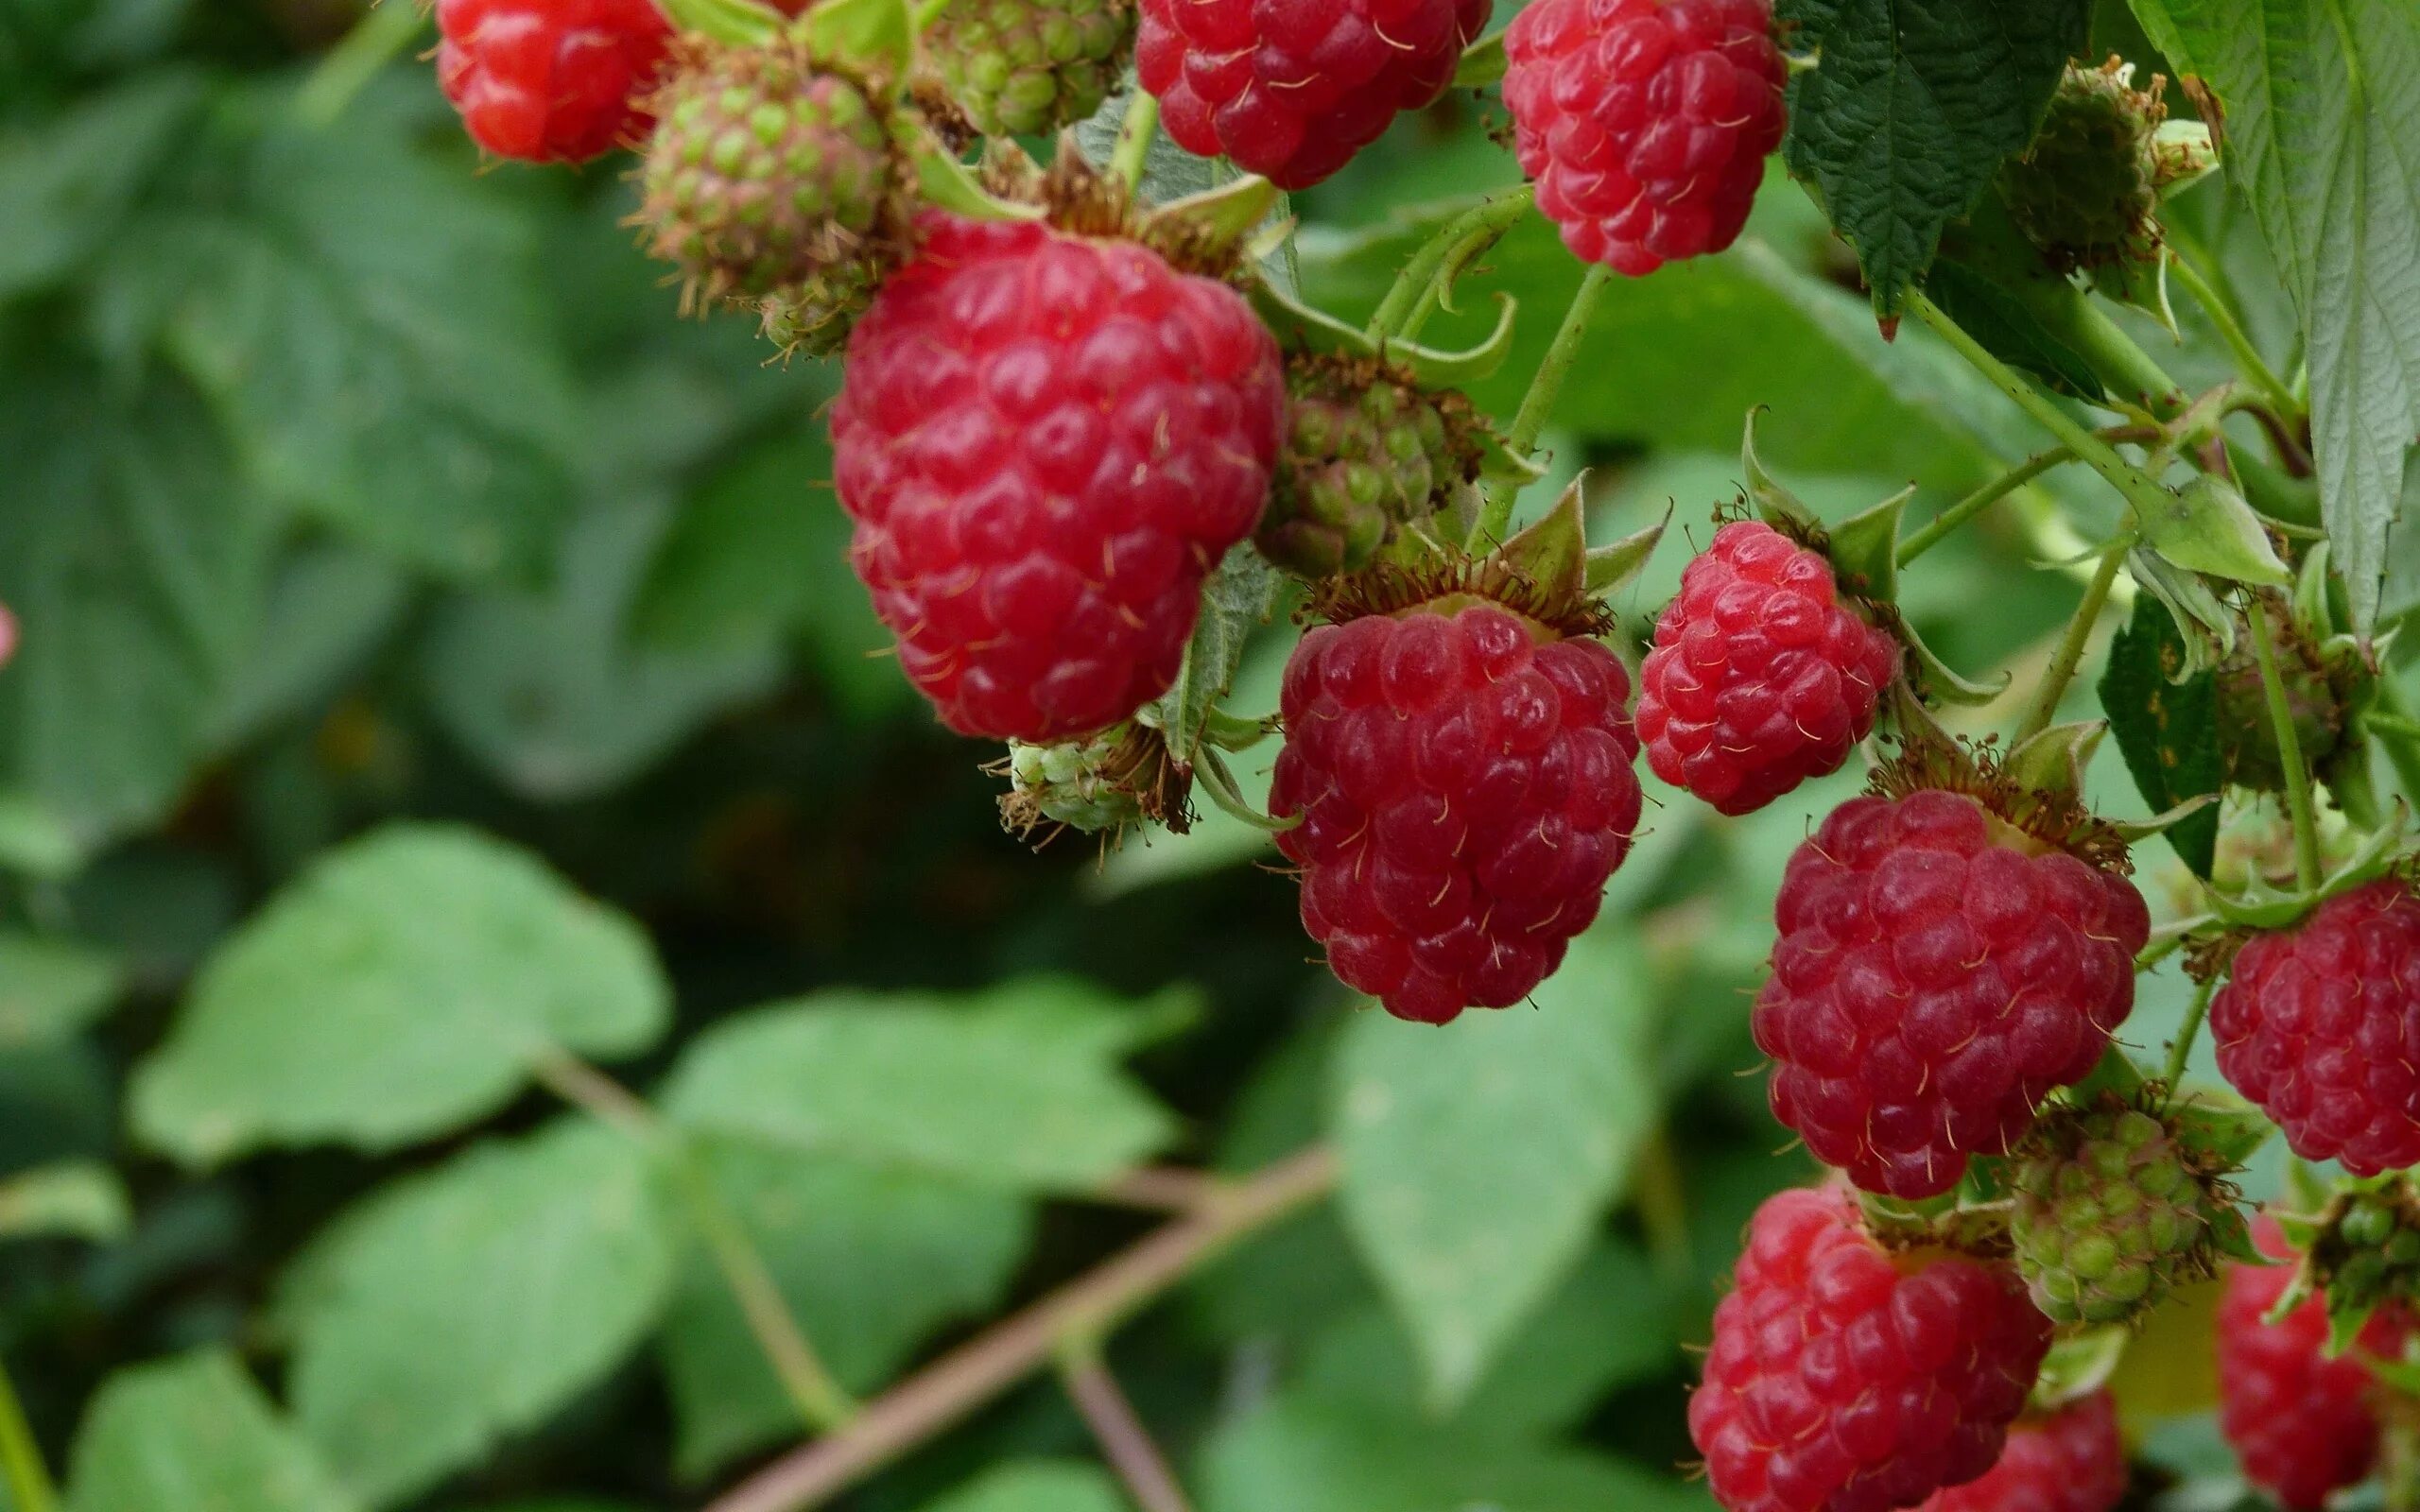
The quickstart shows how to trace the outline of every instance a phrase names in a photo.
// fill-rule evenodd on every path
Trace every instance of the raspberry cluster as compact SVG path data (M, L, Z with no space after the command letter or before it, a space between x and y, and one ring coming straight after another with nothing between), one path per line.
M2031 1128L2043 1094L2090 1071L2134 1004L2134 957L2149 938L2149 911L2130 882L2018 831L1969 793L1923 788L1899 799L1861 796L1839 807L1789 860L1776 905L1780 936L1752 1019L1756 1043L1778 1063L1769 1091L1774 1116L1802 1136L1812 1152L1868 1190L1916 1199L1949 1191L1976 1153L2004 1154Z
M1203 156L1222 156L1288 190L1306 187L1331 176L1383 132L1398 113L1432 103L1450 82L1464 47L1478 35L1492 10L1488 0L1143 0L1136 62L1142 86L1162 102L1165 129L1180 146Z
M2049 1343L2049 1328L2009 1266L1945 1249L1890 1252L1866 1232L1849 1193L1789 1190L1766 1200L1751 1223L1734 1290L1718 1308L1703 1383L1691 1400L1688 1421L1717 1501L1732 1512L1888 1512L1983 1476L2000 1456L2009 1425L2021 1412Z
M2329 900L2291 929L2257 935L2242 945L2208 1012L2221 1071L2231 1084L2279 1125L2294 1152L2308 1160L2338 1160L2357 1175L2366 1176L2420 1162L2420 902L2403 882L2388 877Z
M1275 765L1270 812L1303 821L1278 837L1285 854L1303 869L1301 917L1340 979L1403 1019L1443 1024L1470 1006L1501 1007L1519 1002L1559 966L1568 941L1595 918L1606 880L1626 854L1642 810L1624 667L1601 641L1564 637L1497 604L1447 599L1395 615L1374 614L1310 630L1289 660L1281 704L1288 739Z
M1728 815L1751 813L1806 781L1839 769L1874 727L1878 700L1902 661L1898 644L1841 602L1829 562L1759 521L1737 521L1724 525L1685 570L1680 593L1662 613L1643 670L1637 726L1655 774Z
M497 156L531 162L583 163L635 139L648 124L648 115L632 102L653 80L672 40L671 29L650 0L439 0L435 10L441 38L436 67L441 87L477 145Z
M2101 1389L2049 1414L2029 1415L2011 1429L1997 1463L1984 1476L1962 1486L1940 1492L1923 1503L1921 1512L2108 1512L2123 1498L2129 1479L2114 1399Z
M1516 128L1516 151L1523 169L1536 183L1537 208L1558 225L1572 254L1636 277L1669 262L1721 250L1738 237L1770 155L1784 135L1787 61L1772 39L1771 0L1535 0L1514 17L1507 33L1504 97Z
M844 389L832 413L837 490L856 524L850 559L897 642L904 670L955 730L1046 745L1120 722L1172 683L1198 614L1201 582L1221 556L1253 530L1270 488L1285 401L1277 346L1240 296L1132 242L1071 235L1033 222L978 222L928 213L918 256L889 282L850 339Z
M2293 1279L2290 1265L2228 1265L2216 1323L2221 1430L2242 1463L2247 1479L2273 1495L2288 1512L2315 1512L2335 1490L2366 1480L2377 1459L2380 1427L2370 1403L2376 1385L2360 1356L2398 1358L2411 1324L2399 1311L2381 1311L2364 1327L2357 1351L2333 1360L2325 1357L2329 1327L2324 1299L2311 1297L2274 1325L2265 1319ZM2274 1220L2264 1215L2253 1227L2256 1241L2265 1255L2290 1261L2292 1252Z

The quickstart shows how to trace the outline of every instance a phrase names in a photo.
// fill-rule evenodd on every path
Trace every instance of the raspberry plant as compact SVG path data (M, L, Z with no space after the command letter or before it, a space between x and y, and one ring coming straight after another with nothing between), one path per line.
M2420 22L2394 0L2218 7L2164 0L441 0L431 70L412 6L381 5L329 46L290 6L182 26L158 8L54 8L0 44L0 1506L10 1512L614 1512L678 1504L719 1512L1341 1512L1719 1505L1726 1512L2084 1512L2219 1505L2244 1486L2293 1512L2371 1482L2393 1512L2420 1508L2419 723L2402 632L2420 601L2410 477L2420 423Z

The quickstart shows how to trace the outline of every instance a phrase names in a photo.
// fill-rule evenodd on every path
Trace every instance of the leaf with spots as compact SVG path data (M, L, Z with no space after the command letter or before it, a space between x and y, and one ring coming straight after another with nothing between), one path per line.
M2138 595L2130 621L2116 636L2099 692L2111 727L2137 787L2154 815L2201 796L2219 793L2221 779L2215 710L2215 677L2205 670L2175 682L2170 679L2186 667L2186 648L2173 616L2153 595ZM2219 824L2218 807L2213 803L2166 829L2167 838L2187 867L2205 880L2212 872Z

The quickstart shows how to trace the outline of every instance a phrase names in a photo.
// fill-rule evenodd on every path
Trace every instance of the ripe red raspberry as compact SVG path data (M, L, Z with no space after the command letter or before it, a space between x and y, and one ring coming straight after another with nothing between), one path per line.
M1606 880L1626 854L1642 810L1625 672L1615 653L1595 639L1565 637L1495 603L1439 600L1396 615L1374 614L1310 630L1290 658L1281 702L1288 740L1275 765L1270 812L1305 821L1278 837L1283 851L1303 868L1302 919L1340 979L1405 1020L1443 1024L1469 1006L1504 1007L1520 1001L1559 966L1568 941L1595 918Z
M2129 1477L2114 1401L2107 1390L2100 1390L2049 1415L2026 1417L2011 1429L1997 1463L1981 1479L1936 1494L1923 1504L1923 1512L2107 1512L2122 1499Z
M1535 0L1514 18L1507 33L1504 97L1516 128L1516 154L1537 187L1537 208L1560 227L1566 245L1577 257L1639 277L1670 261L1720 250L1734 242L1743 226L1769 156L1783 137L1787 60L1771 38L1771 0Z
M2308 1160L2336 1159L2359 1177L2420 1162L2420 902L2398 881L2380 880L2328 901L2292 929L2256 936L2242 946L2209 1010L2221 1071L2231 1084L2280 1126L2294 1153Z
M1656 775L1732 816L1750 813L1809 779L1836 771L1874 726L1878 696L1898 668L1898 643L1840 602L1830 563L1760 522L1739 521L1724 525L1685 571L1680 593L1664 611L1643 668L1637 727Z
M2003 1153L2029 1130L2043 1094L2087 1074L2134 1004L2134 957L2149 937L2148 908L2131 883L2018 830L1967 793L1923 787L1899 799L1861 796L1839 807L1790 859L1776 904L1779 939L1752 1019L1756 1043L1778 1063L1769 1090L1772 1110L1821 1160L1843 1169L1863 1189L1915 1199L1949 1191L1974 1153Z
M2216 1327L2221 1429L2251 1482L2270 1491L2289 1512L2320 1508L2333 1491L2367 1479L2378 1456L2379 1424L2369 1404L2375 1383L2356 1351L2329 1361L2323 1353L2329 1329L2324 1300L2313 1296L2273 1326L2263 1319L2292 1280L2292 1265L2229 1264ZM2375 1314L2358 1340L2360 1352L2398 1359L2411 1326L2398 1308ZM2264 1214L2255 1221L2254 1237L2265 1254L2289 1261L2292 1254L2274 1219Z
M671 40L671 29L650 0L438 0L436 11L441 39L437 60L439 81L475 142L497 156L534 162L585 162L635 138L649 120L631 101L653 81Z
M1049 744L1115 725L1171 685L1198 615L1201 580L1227 549L1251 533L1269 492L1286 397L1278 348L1242 298L1225 284L1180 272L1141 244L1067 234L1032 222L977 223L936 213L925 217L920 254L890 281L854 332L832 423L838 494L856 523L851 560L897 642L904 669L955 730Z
M1703 1383L1689 1402L1690 1435L1704 1458L1714 1497L1729 1512L1888 1512L1982 1476L1999 1456L2008 1426L2021 1412L2049 1343L2050 1324L2033 1308L2013 1268L1944 1248L1888 1251L1862 1228L1852 1195L1831 1189L1785 1191L1767 1200L1753 1218L1732 1292L1717 1309Z
M1136 62L1142 86L1162 102L1167 132L1182 146L1202 156L1222 156L1288 190L1306 187L1329 177L1383 132L1398 112L1429 105L1449 84L1462 51L1490 18L1489 0L1144 0Z

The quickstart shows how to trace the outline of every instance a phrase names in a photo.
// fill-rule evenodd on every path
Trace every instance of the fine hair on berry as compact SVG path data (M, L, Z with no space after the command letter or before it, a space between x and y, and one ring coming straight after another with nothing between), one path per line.
M1865 1230L1853 1194L1836 1188L1785 1191L1766 1200L1752 1220L1732 1291L1718 1307L1702 1384L1689 1402L1689 1426L1716 1500L1729 1512L1889 1512L1980 1477L1999 1459L2008 1427L2023 1409L2049 1343L2050 1328L2006 1263L1931 1246L1893 1251Z

